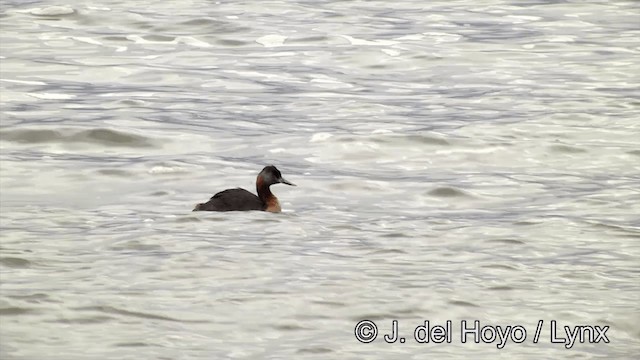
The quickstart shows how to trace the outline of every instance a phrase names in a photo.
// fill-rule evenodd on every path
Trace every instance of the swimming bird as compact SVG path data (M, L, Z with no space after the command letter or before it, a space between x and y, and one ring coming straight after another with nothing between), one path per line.
M256 182L257 196L250 192L242 188L228 189L217 193L210 198L207 202L197 204L192 211L245 211L256 210L272 212L281 212L281 207L278 200L270 190L270 186L274 184L281 183L293 186L297 186L283 178L280 171L274 165L270 165L263 168L257 177Z

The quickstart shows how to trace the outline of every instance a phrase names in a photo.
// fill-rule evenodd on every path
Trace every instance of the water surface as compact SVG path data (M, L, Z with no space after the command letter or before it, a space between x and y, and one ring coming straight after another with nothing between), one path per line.
M635 1L585 2L562 1L354 2L335 1L157 2L112 0L97 4L3 1L1 19L0 240L0 356L4 359L317 359L600 358L633 359L640 351L640 271L640 90L640 5ZM267 164L274 164L298 187L274 186L284 213L191 213L193 206L222 189L239 186L253 191L256 174ZM528 333L523 343L462 343L459 334L461 320L502 327L521 325ZM551 320L560 326L609 326L607 343L577 343L570 349L550 341ZM451 319L454 333L451 343L416 344L412 331L425 320L440 325ZM362 344L353 336L356 323L366 318L378 324L380 332L374 343ZM383 338L394 319L406 343L386 344ZM538 342L532 341L539 319L545 324Z

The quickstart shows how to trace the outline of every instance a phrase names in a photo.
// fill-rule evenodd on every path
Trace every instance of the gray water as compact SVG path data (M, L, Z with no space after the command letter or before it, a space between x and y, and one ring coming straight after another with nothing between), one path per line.
M295 1L110 1L99 2L1 1L0 246L0 359L543 359L637 359L640 348L640 3L636 1ZM190 212L194 205L222 189L239 186L254 191L256 174L267 164L274 164L298 187L273 186L284 211L279 214ZM462 343L461 322L520 330L501 347L488 331L478 344L471 335ZM432 327L451 321L450 342L418 344L413 331L427 319ZM360 343L353 332L360 320L373 320L380 330L373 343ZM556 340L566 337L564 327L591 326L572 346L552 342L552 321L556 321ZM386 343L394 319L405 342ZM543 321L537 343L534 339L539 319Z

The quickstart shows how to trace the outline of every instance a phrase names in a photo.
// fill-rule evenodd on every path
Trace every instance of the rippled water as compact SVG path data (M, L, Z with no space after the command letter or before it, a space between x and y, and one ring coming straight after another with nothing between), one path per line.
M1 32L0 222L2 229L0 264L0 358L5 359L308 359L601 358L632 359L640 353L640 23L640 3L633 1L460 1L456 2L300 1L214 2L210 1L65 3L42 1L2 1ZM191 212L193 205L230 186L253 190L256 173L267 164L275 164L297 187L273 186L285 212L280 214ZM528 332L523 343L461 343L461 320L496 326L520 325ZM570 349L551 341L551 321L556 319L560 338L566 326L588 325L606 331L609 343L577 343ZM426 320L439 325L452 320L452 342L417 344L413 330ZM353 330L360 320L373 320L380 328L375 342L358 343ZM399 333L407 342L385 343L394 319L399 321ZM538 343L533 341L539 319L544 322Z

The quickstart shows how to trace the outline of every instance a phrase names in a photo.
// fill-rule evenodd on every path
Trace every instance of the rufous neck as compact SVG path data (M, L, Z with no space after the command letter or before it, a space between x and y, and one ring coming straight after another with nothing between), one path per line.
M261 176L258 176L256 182L256 190L259 198L265 203L269 202L271 199L275 197L270 190L270 185L266 184Z

